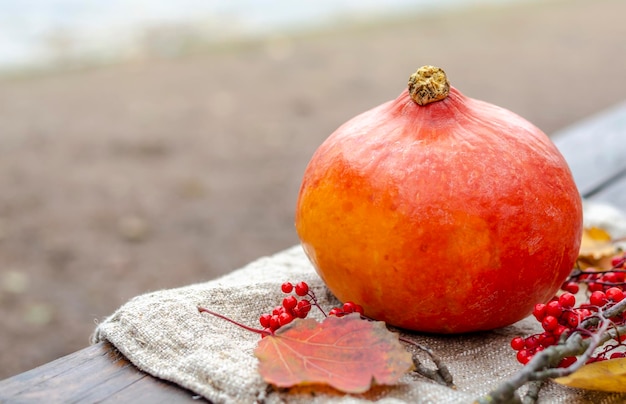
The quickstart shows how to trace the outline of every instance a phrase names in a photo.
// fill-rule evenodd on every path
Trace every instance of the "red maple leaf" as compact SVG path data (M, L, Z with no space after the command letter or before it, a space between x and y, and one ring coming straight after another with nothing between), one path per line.
M390 332L386 327L384 322L362 320L357 312L343 317L330 316L319 322L313 319L300 319L261 340L253 353L260 360L259 371L265 381L280 387L289 387L308 384L326 384L346 393L361 393L367 391L374 382L381 385L394 385L402 375L413 368L412 355L401 345L397 334Z

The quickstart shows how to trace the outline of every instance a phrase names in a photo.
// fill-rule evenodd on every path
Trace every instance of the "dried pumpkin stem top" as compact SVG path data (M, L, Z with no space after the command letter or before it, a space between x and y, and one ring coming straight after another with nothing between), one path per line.
M409 93L413 101L420 105L426 105L432 102L443 100L449 95L450 86L446 74L442 69L434 66L427 65L420 68L409 77L408 86Z

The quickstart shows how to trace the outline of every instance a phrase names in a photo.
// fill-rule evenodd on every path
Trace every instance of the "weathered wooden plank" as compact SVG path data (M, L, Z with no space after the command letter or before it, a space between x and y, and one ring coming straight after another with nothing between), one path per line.
M152 402L205 402L195 397L193 393L167 382L152 377L140 371L131 364L108 343L99 343L24 373L15 376L0 382L0 402L22 403L39 402L135 402L138 398Z
M80 368L88 362L104 354L100 350L101 346L92 346L31 370L20 374L0 382L0 401L12 396L15 397L25 392L34 390L45 389L47 385L50 381L55 379L60 380L66 377L64 374L74 368Z
M621 177L626 175L626 102L625 102L597 115L593 116L554 134L552 139L568 162L582 196L588 198L599 192L607 185Z
M626 174L622 176L596 192L590 199L601 202L605 202L612 205L625 212L626 212Z

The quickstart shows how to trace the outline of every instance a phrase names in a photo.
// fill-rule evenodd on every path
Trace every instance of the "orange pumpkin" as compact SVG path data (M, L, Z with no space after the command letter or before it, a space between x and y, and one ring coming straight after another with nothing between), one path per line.
M511 324L530 314L535 304L548 301L557 291L572 269L579 249L582 227L581 199L567 164L557 149L542 131L516 114L494 105L466 97L449 85L444 71L426 65L410 77L409 86L398 98L359 115L339 127L315 152L305 171L296 207L296 228L305 252L330 290L341 301L352 301L363 306L366 315L402 328L427 332L454 333L491 329Z

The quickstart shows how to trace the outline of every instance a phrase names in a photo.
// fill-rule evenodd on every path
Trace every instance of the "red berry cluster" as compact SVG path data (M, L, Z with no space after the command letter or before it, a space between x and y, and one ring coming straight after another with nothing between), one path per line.
M612 260L613 268L607 271L590 270L582 271L577 269L561 287L566 292L544 304L536 304L533 311L533 315L541 324L544 332L536 334L523 338L518 336L511 340L511 347L517 351L517 360L524 365L537 353L550 346L558 343L560 339L574 332L584 332L578 326L584 321L598 315L600 310L605 310L626 297L624 290L626 285L626 255L616 257ZM589 362L626 357L624 341L626 336L616 338L615 343L605 345L602 350L591 358ZM588 302L576 307L576 298L573 294L579 292L579 283L586 283L589 293ZM568 367L576 361L576 357L563 357L558 367ZM626 312L618 317L609 319L617 326L626 324ZM594 328L587 328L582 335L587 338Z
M294 285L290 282L286 282L281 285L282 292L289 295L282 300L282 304L274 308L271 313L265 313L260 316L259 321L264 330L267 334L272 334L281 327L292 322L296 318L306 318L312 306L316 306L326 317L326 314L319 305L315 295L306 282L301 281ZM345 302L341 308L336 307L330 310L329 315L340 317L350 313L357 312L363 315L363 308L359 305L352 302ZM293 292L296 296L291 294Z
M305 318L308 314L312 306L311 302L317 303L313 292L309 290L309 285L305 282L298 282L295 286L290 282L286 282L281 285L282 292L290 295L284 298L281 305L274 308L271 313L265 313L260 316L259 321L262 327L271 334L282 326L290 323L296 318ZM299 301L296 296L289 294L293 292L299 297L303 297Z
M306 318L312 306L317 307L325 317L328 317L319 304L314 293L306 282L299 282L294 285L290 282L286 282L281 285L282 292L289 295L284 298L281 305L274 308L271 313L265 313L260 316L259 321L263 329L259 329L248 326L228 317L204 307L198 306L197 308L200 313L206 313L222 319L254 333L260 334L263 338L270 335L274 335L275 331L281 327L292 322L296 318ZM339 317L356 312L360 314L362 318L368 319L363 314L363 308L359 305L352 302L346 302L339 308L335 308L331 309L329 315L333 315ZM292 291L297 296L291 295Z

